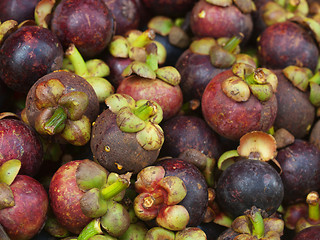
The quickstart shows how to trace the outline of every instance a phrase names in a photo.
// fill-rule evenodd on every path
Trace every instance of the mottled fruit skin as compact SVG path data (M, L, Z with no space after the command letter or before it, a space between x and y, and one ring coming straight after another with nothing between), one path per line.
M196 166L182 159L174 158L170 158L162 160L156 162L156 166L162 166L165 170L165 176L176 176L180 178L185 184L187 191L187 195L179 204L184 206L187 210L189 214L190 218L189 222L187 226L197 226L203 221L204 217L208 204L208 188L205 180L202 174Z
M6 232L9 236L11 240L26 240L30 239L34 236L40 231L43 226L45 222L49 204L48 197L47 193L42 185L38 181L33 178L26 175L18 175L10 186L13 193L15 202L15 206L7 208L0 210L0 223L4 228Z
M47 81L51 79L58 79L65 87L63 95L74 91L78 91L86 93L89 99L89 103L84 115L88 117L91 122L95 120L99 112L99 102L96 94L92 86L83 78L73 73L65 71L57 71L46 75L42 77L36 82L34 84L30 89L27 95L26 100L26 112L27 118L31 126L35 126L35 119L40 112L41 112L38 108L36 104L36 89L39 84L43 82Z
M257 130L258 131L267 131L273 124L276 117L277 109L277 100L275 94L268 100L264 102L259 101L252 93L246 102L237 102L228 97L221 89L221 83L226 79L233 76L232 70L227 70L215 76L209 83L204 91L202 98L202 111L204 118L210 127L221 136L231 140L239 140L241 136L248 132Z
M81 162L81 160L74 160L63 165L55 172L50 183L49 190L50 205L55 216L61 225L71 232L75 234L79 234L84 227L92 220L83 213L80 206L80 200L84 193L78 186L76 180L76 172L77 168Z
M305 239L312 240L316 240L320 239L320 226L313 226L306 228L301 231L297 233L293 239L294 240L307 240Z
M131 76L124 78L121 82L116 91L118 93L130 95L135 100L145 99L154 101L158 103L161 107L163 111L163 119L166 120L176 115L179 111L182 105L183 101L183 95L181 89L179 85L173 86L159 79L150 79L141 77L137 75L131 75Z
M165 139L162 147L160 153L161 156L165 156L178 157L180 153L184 152L185 150L192 149L196 149L209 157L213 158L218 159L222 152L222 148L220 142L219 137L207 124L202 118L195 116L178 115L162 123L161 126L164 132Z
M314 71L317 65L319 55L319 51L315 41L307 31L296 23L287 21L288 22L277 23L268 27L263 31L258 39L258 57L261 65L272 69L282 69L290 65L309 68Z
M162 15L174 18L179 17L184 17L187 12L191 11L191 10L194 5L196 1L197 0L142 0L142 2L146 7L148 9L152 11L153 15Z
M193 99L197 99L201 100L201 98L205 88L212 78L218 74L228 69L223 68L217 68L212 65L210 59L210 55L204 55L193 53L190 49L186 49L180 56L175 66L181 75L181 79L180 86L183 93L184 99L185 102Z
M309 91L304 92L295 87L287 78L283 75L282 70L272 70L277 75L278 81L277 92L275 93L277 98L278 106L277 115L274 124L274 128L284 128L287 130L297 138L302 139L308 134L315 119L315 108L309 100Z
M138 3L134 0L104 0L105 3L112 12L114 16L116 24L116 29L115 34L118 35L123 35L129 30L138 28L140 23L140 15Z
M0 3L0 21L3 22L7 20L15 20L19 23L25 20L30 20L34 19L34 12L36 4L41 0L27 0L29 1L21 0L1 0Z
M248 41L252 33L253 25L252 19L250 14L244 14L234 5L226 7L222 7L214 5L209 3L204 0L199 0L194 6L191 13L190 20L190 26L192 31L195 36L200 37L211 37L215 38L226 37L232 37L241 33L245 36L242 41L242 46Z
M62 67L63 55L63 49L61 44L56 35L49 30L48 29L36 26L25 26L20 28L9 36L2 45L0 51L0 77L7 86L15 91L26 93L39 78Z
M55 9L52 16L51 25L51 29L58 37L65 48L67 48L73 42L81 54L86 58L93 57L102 52L110 42L115 32L115 21L112 13L103 0L62 0Z
M222 211L233 217L243 215L246 210L251 209L252 206L265 210L268 215L275 213L283 200L284 192L284 187L279 174L271 165L266 162L242 158L222 172L217 182L216 195L217 202Z
M43 162L43 150L42 143L38 135L35 130L23 122L23 121L16 119L5 118L0 120L0 165L9 160L13 159L17 159L21 161L21 168L19 173L31 176L35 176L38 172Z
M120 130L116 122L116 114L112 113L109 109L106 109L98 116L92 128L92 131L90 145L93 156L98 162L110 172L125 173L129 171L136 174L145 167L154 163L158 157L160 149L156 150L146 150L142 148L136 139L136 133L127 133Z
M304 140L296 139L294 143L285 148L279 150L276 158L282 168L282 172L281 176L284 187L284 195L283 204L291 204L299 202L305 202L306 197L309 192L314 191L320 191L320 153L319 149L312 144Z

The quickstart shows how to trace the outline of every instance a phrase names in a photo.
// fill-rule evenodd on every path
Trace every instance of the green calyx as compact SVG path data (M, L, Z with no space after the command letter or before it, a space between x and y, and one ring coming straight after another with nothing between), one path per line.
M275 1L270 1L263 5L261 9L262 11L262 16L265 23L268 26L278 23L297 18L298 17L304 17L308 15L309 11L309 5L306 0L293 1L291 0L273 0Z
M268 69L264 68L255 68L251 65L245 63L239 63L235 63L232 68L233 72L236 77L231 77L224 82L225 88L223 89L226 95L237 101L238 99L244 102L246 96L248 100L249 98L247 92L247 88L240 82L240 78L247 84L250 89L250 93L257 97L261 101L268 101L273 95L277 88L278 80L276 76L273 72ZM239 91L235 97L234 91ZM239 96L245 96L245 97L239 98Z
M145 62L141 61L134 61L129 64L124 70L122 74L123 77L129 76L133 73L141 77L149 79L155 79L157 78L171 85L175 86L179 84L181 79L181 75L177 69L171 66L166 66L159 68L158 65L157 45L154 43L150 43L145 47L146 51L146 58Z
M100 218L95 218L81 231L77 239L78 240L87 240L92 237L96 235L103 234L103 232L101 228Z
M188 47L188 46L190 42L190 38L186 32L183 28L184 23L184 19L182 18L178 18L174 20L168 17L164 16L156 16L152 18L151 18L147 25L149 29L151 29L162 36L167 36L169 41L172 45L177 47L184 48Z
M69 48L66 50L63 68L68 71L74 72L76 74L86 79L90 84L93 88L98 98L99 102L103 102L105 99L107 97L114 93L114 88L111 84L105 77L110 74L110 69L108 65L104 61L100 59L92 59L85 61L78 50L74 44L70 44Z
M97 163L93 161L87 159L82 161L78 166L76 172L76 180L78 186L84 193L80 200L80 206L83 213L87 216L91 218L97 218L101 217L107 213L110 209L110 201L121 201L127 188L128 188L130 184L130 179L133 174L129 172L125 174L121 175L112 172L110 173Z
M74 145L82 146L89 141L91 132L91 124L89 119L84 115L87 110L89 103L89 99L86 93L79 91L65 92L66 89L59 79L50 79L50 80L39 83L35 90L35 103L40 112L35 121L35 129L41 134L54 136L52 135L60 134L65 140Z
M274 217L270 217L264 218L260 209L255 208L253 206L251 210L246 211L245 215L242 215L233 220L231 227L233 231L240 234L238 239L251 239L253 236L257 239L279 239L283 235L284 225L284 221L278 218Z
M34 14L34 18L37 25L41 27L48 28L49 28L49 26L50 16L54 8L59 1L56 2L55 0L42 0L38 2L35 8Z
M116 121L118 126L121 131L131 133L136 133L136 138L139 144L146 150L156 150L160 148L164 142L164 138L163 131L158 124L161 122L163 115L160 105L153 101L149 100L142 100L134 101L132 97L124 94L114 94L107 98L105 102L111 111L116 114Z
M235 63L236 59L236 55L239 51L239 45L243 39L243 35L238 35L240 36L235 36L231 38L221 38L217 39L217 44L213 45L212 46L209 51L210 60L213 66L217 67L218 68L228 68L232 66Z

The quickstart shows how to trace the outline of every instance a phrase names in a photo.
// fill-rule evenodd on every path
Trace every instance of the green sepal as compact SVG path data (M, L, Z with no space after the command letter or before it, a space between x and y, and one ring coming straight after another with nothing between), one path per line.
M140 131L136 133L136 138L141 147L148 151L158 150L162 147L164 140L164 134L162 128L158 125L151 122L146 122L146 126Z
M131 63L123 70L122 75L123 77L129 76L134 73L142 77L152 79L156 79L156 75L149 65L143 62L135 61L134 61Z
M135 115L130 107L123 107L118 111L117 115L116 120L118 126L121 131L126 132L130 132L132 133L137 132L145 128L146 124L144 120L140 119L139 117Z
M175 86L179 84L181 79L181 76L179 72L175 67L169 66L164 66L166 67L159 68L155 71L157 78L160 79L169 84Z
M6 185L10 186L18 174L21 168L21 161L17 159L10 159L12 160L5 161L0 167L0 182L3 183L8 184Z

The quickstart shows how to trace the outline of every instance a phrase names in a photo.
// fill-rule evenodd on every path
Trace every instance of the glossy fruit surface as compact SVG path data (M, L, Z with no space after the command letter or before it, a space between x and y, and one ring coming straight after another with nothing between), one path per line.
M26 93L39 78L62 67L63 53L62 45L56 36L48 29L36 26L23 26L13 33L6 39L1 47L0 54L0 77L7 86L15 91Z
M308 32L296 23L287 21L280 23L274 24L266 28L261 34L258 40L258 55L262 66L264 66L273 69L282 69L290 65L293 65L301 67L306 67L314 71L317 65L319 51L316 42Z
M270 165L268 163L256 160L245 159L241 159L224 170L218 180L216 192L217 196L217 202L223 211L233 217L236 217L244 214L244 212L254 206L263 210L269 215L275 213L282 201L284 194L284 189L282 181L277 171Z
M17 119L12 119L6 118L0 120L0 142L1 140L0 149L0 165L9 160L13 159L17 159L21 161L21 168L20 173L26 175L33 176L37 174L42 164L44 155L43 150L42 143L38 135L33 128L26 124L22 121Z
M115 30L115 22L112 13L102 0L95 1L91 0L63 0L58 4L53 13L51 23L51 31L56 34L65 48L67 48L70 43L74 43L81 54L86 58L95 56L105 49L109 42L110 42Z
M201 102L203 116L209 126L211 126L215 132L228 139L237 140L246 133L255 130L267 131L273 124L276 116L277 108L277 102L275 94L268 100L262 103L256 97L251 94L248 100L244 102L237 102L228 97L222 90L221 83L226 79L233 76L232 70L227 70L215 76L209 83L204 91L202 98L202 104Z
M30 239L34 236L40 231L44 224L46 219L49 202L47 193L41 183L31 177L24 175L18 175L10 187L14 195L15 206L7 208L0 210L0 222L12 240L19 240Z
M312 144L304 140L296 139L294 143L290 145L283 149L280 149L276 158L281 166L282 170L281 178L284 185L284 198L283 200L284 204L287 204L299 202L304 202L307 195L310 191L319 191L320 181L320 173L319 175L320 167L320 153L318 149Z

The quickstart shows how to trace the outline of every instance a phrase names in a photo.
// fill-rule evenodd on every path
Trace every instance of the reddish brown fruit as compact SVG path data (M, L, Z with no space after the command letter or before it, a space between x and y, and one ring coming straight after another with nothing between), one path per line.
M182 105L183 97L181 89L179 85L174 86L167 83L161 80L157 79L150 79L144 78L136 75L132 75L122 80L117 90L117 93L125 94L129 95L136 100L145 99L154 101L158 103L161 107L163 111L163 120L169 119L178 113Z
M26 175L33 176L37 174L42 164L43 160L43 150L41 141L35 130L23 122L17 119L12 119L6 118L1 120L0 121L0 142L1 140L0 149L0 165L9 160L13 159L17 159L21 161L21 168L20 173Z
M18 175L14 181L10 186L14 195L15 206L7 208L0 210L0 222L9 236L11 240L21 240L30 239L38 233L41 229L46 220L46 216L48 208L48 196L43 186L36 180L31 177L24 175Z
M233 76L232 70L227 70L214 77L207 86L202 97L202 112L205 119L210 126L219 134L227 139L238 140L246 133L257 130L258 131L267 131L273 124L277 110L277 102L275 94L268 100L264 102L259 101L252 93L246 102L237 102L228 97L221 89L221 83L226 79Z
M49 189L49 195L51 203L51 208L59 223L71 232L75 234L79 234L84 227L92 220L88 217L82 212L80 205L80 200L84 193L78 186L76 180L76 172L77 168L81 161L82 160L76 160L67 163L62 166L57 170L52 178Z

